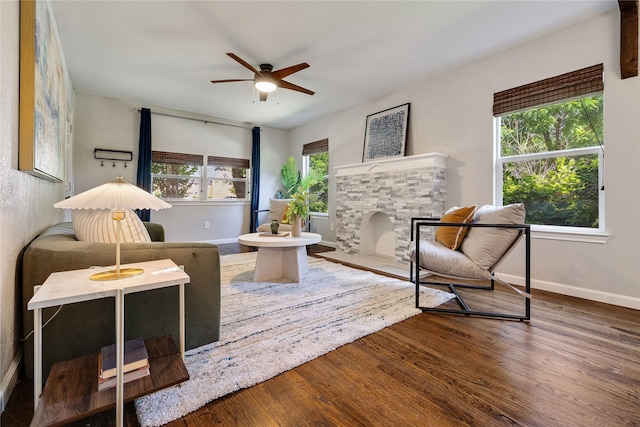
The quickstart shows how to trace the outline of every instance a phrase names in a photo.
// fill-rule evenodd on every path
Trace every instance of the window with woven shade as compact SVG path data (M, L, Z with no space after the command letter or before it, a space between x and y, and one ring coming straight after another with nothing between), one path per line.
M195 154L179 153L159 151L152 151L152 191L154 195L161 198L171 200L201 200L202 176L204 156Z
M306 176L313 174L318 178L316 182L312 184L309 190L310 194L310 212L324 214L328 212L328 190L329 168L329 142L327 138L309 143L303 145L302 155L303 157L303 174Z
M599 64L502 91L494 94L493 114L497 123L495 170L496 182L496 204L524 203L527 211L526 222L543 227L560 227L590 229L603 229L603 190L604 132L603 65Z
M248 183L250 172L250 163L248 159L204 155L174 152L152 151L152 191L157 196L167 200L215 201L247 199Z
M249 172L250 170L250 161L247 159L212 156L208 156L206 172L207 180L207 192L206 196L208 200L231 199L243 199L247 198Z

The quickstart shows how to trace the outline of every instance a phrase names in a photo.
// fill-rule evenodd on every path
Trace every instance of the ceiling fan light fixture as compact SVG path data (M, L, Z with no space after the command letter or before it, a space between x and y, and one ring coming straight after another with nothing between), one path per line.
M272 78L265 76L256 77L254 82L256 89L262 92L267 92L267 93L275 91L277 89L277 85L275 83Z

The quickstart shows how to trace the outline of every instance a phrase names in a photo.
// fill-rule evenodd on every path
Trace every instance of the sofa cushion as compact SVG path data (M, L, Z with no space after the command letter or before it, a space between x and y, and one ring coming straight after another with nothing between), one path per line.
M426 241L421 240L419 262L420 267L435 273L448 276L463 277L473 279L489 279L491 275L489 271L480 267L459 251L455 251L438 242ZM415 246L411 249L410 256L412 261L416 263L415 250Z
M450 249L455 250L459 247L468 231L468 227L438 226L440 227L436 227L435 240L450 248ZM444 214L440 220L440 222L447 223L461 223L466 224L471 222L474 220L476 209L476 205L471 206L459 207L452 207Z
M484 268L492 268L512 244L514 240L519 234L519 230L515 229L486 227L473 227L469 231L461 246L462 252L474 262ZM476 223L507 224L524 224L526 212L524 204L519 203L503 206L496 206L486 205L480 208L476 212Z
M73 226L76 236L79 241L85 241L105 243L116 243L117 237L117 222L112 219L111 210L73 210L72 216ZM124 219L120 221L122 230L121 239L121 243L150 243L151 239L146 228L138 216L131 210L127 210Z

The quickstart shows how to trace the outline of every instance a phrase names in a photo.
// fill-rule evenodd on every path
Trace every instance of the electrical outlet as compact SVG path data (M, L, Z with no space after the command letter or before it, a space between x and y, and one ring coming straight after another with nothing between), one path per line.
M334 228L334 223L330 223L330 230L333 231L334 231L335 227Z
M210 222L208 221L204 221L204 227L205 229L209 229L210 227Z

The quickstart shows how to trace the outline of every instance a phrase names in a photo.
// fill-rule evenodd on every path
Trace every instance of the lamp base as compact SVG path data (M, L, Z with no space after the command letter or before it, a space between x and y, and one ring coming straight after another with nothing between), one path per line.
M142 274L145 270L138 268L125 268L120 270L120 274L118 275L116 270L112 270L96 273L90 276L90 280L97 281L106 281L124 279L134 277Z

